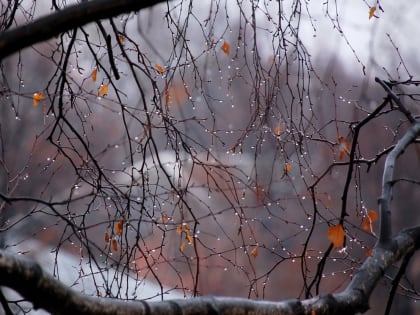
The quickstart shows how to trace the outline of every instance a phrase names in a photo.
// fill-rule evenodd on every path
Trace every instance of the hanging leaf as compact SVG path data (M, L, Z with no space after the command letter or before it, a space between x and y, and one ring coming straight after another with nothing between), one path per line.
M221 50L227 55L231 54L230 53L230 44L227 42L225 40L221 47Z
M107 242L107 245L110 241L110 236L108 232L106 232L104 238L106 244Z
M38 106L39 102L45 98L42 92L37 92L33 94L33 105L34 107Z
M116 239L113 239L112 242L112 248L114 251L118 251L118 243Z
M154 65L156 69L159 73L163 74L165 70L164 69L161 65L157 64Z
M346 234L341 224L337 224L339 225L332 226L328 228L328 235L327 233L328 238L333 244L335 248L340 247L344 244L344 239Z
M285 174L288 174L292 169L292 164L290 163L286 163L283 168Z
M275 128L274 126L273 132L275 136L280 136L282 131L282 130L280 126L276 126Z
M101 85L98 91L98 96L102 97L103 96L108 94L108 85L106 84L101 84Z
M92 70L90 77L91 76L93 82L96 82L97 77L97 73L98 71L96 67L94 70L93 68L93 72Z
M184 251L186 247L186 243L184 242L183 242L180 247L181 252L183 252Z
M372 254L372 250L371 249L367 249L366 254L366 256L370 257Z
M369 19L371 19L373 17L376 10L376 7L374 6L372 7L370 7L369 12Z
M368 210L366 218L365 216L362 223L362 227L365 231L373 233L373 228L372 223L378 220L378 216L375 210Z
M176 229L177 234L181 234L183 230L182 227L182 225L178 225Z
M254 257L252 258L256 258L257 257L259 253L258 250L258 246L254 247L255 248L251 251L251 255Z
M125 40L125 39L124 35L120 34L118 34L118 40L120 44L123 44Z
M338 139L338 143L339 147L338 154L340 160L344 159L345 155L350 153L350 144L348 140L345 137L341 136Z
M123 225L124 221L122 220L121 220L116 224L114 229L116 234L119 236L121 236L123 232Z
M168 221L168 216L164 214L162 214L161 220L163 224L166 224Z

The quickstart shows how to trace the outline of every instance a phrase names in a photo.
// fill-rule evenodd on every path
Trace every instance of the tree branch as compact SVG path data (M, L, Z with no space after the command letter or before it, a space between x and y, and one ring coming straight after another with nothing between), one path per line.
M416 120L404 135L397 143L393 149L386 158L384 168L382 184L382 194L379 200L379 210L381 218L380 221L380 226L381 226L379 239L378 241L380 246L386 246L389 242L392 233L391 224L391 211L392 189L393 184L394 168L396 160L404 151L410 143L414 142L416 138L420 133L420 120Z
M55 12L22 26L0 33L0 61L6 57L22 49L51 38L69 30L82 26L91 22L116 16L121 14L140 10L165 1L166 0L144 0L140 1L136 0L95 0L80 3Z
M157 302L135 301L126 302L114 299L85 296L65 286L50 275L43 271L37 263L13 255L4 251L0 251L0 285L9 287L16 291L29 301L33 303L35 308L42 308L52 313L69 314L178 314L266 314L270 313L283 314L323 314L353 314L366 311L368 307L368 299L376 284L382 277L386 269L401 258L411 254L420 247L420 227L403 230L392 239L393 247L383 248L379 247L374 249L371 257L369 257L354 276L352 281L344 291L340 293L321 296L305 300L288 300L280 302L257 301L241 298L219 297L205 297Z

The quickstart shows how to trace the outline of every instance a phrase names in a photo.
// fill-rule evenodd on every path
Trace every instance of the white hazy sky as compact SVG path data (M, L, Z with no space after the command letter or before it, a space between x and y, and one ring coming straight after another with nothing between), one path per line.
M346 43L345 38L341 37L338 31L333 29L333 23L326 15L328 8L332 17L335 18L337 8L339 23L348 41L365 67L373 67L369 60L374 60L376 67L371 68L373 75L385 76L385 72L381 70L384 66L392 75L396 75L396 70L400 63L400 59L390 39L398 49L412 75L416 76L419 71L418 55L418 49L420 42L420 1L407 1L379 0L383 12L377 9L375 13L376 17L369 19L369 5L374 5L376 1L365 2L361 0L342 0L332 1L325 2L321 1L308 1L308 6L317 27L316 37L313 37L314 33L311 27L306 23L303 33L308 47L314 56L324 55L326 52L337 55L351 70L362 72L362 66L357 61L352 50ZM405 74L403 70L399 70L401 75Z

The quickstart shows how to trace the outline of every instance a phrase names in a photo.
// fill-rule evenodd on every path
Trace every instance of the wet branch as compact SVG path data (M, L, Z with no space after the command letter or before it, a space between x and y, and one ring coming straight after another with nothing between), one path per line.
M55 12L24 25L6 31L0 32L0 60L12 54L32 45L49 39L62 33L95 21L117 16L121 14L138 11L166 1L162 0L144 0L140 1L136 0L95 0L80 3Z

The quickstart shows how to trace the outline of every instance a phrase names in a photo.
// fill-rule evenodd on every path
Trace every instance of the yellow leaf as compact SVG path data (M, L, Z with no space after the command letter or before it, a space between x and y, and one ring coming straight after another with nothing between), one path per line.
M340 247L344 244L344 239L346 234L341 224L337 224L339 225L332 226L328 228L328 235L327 233L328 238L333 244L335 248Z
M370 7L369 12L369 19L371 19L373 17L376 10L376 7L374 6L372 7Z
M227 55L231 54L230 53L230 44L227 42L225 40L221 47L221 50Z
M180 247L180 250L183 252L185 250L186 244L187 243L183 242Z
M45 98L42 92L37 92L33 94L33 106L38 106L39 102Z
M121 220L116 224L114 229L116 234L120 236L122 235L123 229L123 220Z
M164 73L164 69L161 65L157 64L154 65L157 71L162 74Z
M97 74L98 71L96 67L91 73L91 77L93 82L96 82Z
M257 246L251 251L251 255L255 258L257 257L259 253L258 252L258 246Z
M108 85L106 84L101 84L101 85L98 91L98 96L102 97L103 96L108 94Z

